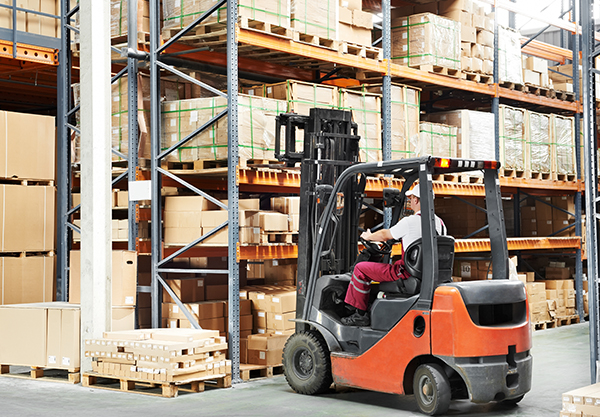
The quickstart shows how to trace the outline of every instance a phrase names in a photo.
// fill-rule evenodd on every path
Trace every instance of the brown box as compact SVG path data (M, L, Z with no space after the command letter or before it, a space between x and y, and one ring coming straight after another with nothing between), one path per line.
M267 312L267 329L284 331L285 330L290 330L295 328L295 322L289 320L295 319L296 315L295 311L285 313L277 313Z
M1 242L0 251L8 252L35 251L49 251L55 249L55 224L56 220L55 207L56 187L45 186L0 185L0 202L2 209L2 223L0 227Z
M286 214L296 215L300 215L300 197L294 196L296 197L271 197L271 210Z
M288 222L288 216L284 214L280 213L272 212L258 212L260 228L265 231L283 231L287 232L289 227Z
M264 278L269 282L274 283L284 281L295 281L297 272L297 260L293 259L284 259L282 260L265 260L264 265Z
M191 278L173 279L169 278L166 281L177 296L183 303L190 303L204 301L205 299L205 287L204 279L200 278ZM163 292L163 302L171 303L175 302L165 289Z
M278 365L282 363L282 359L283 349L273 350L256 350L248 349L248 363L252 364L263 365Z
M55 180L55 160L56 138L55 117L0 111L0 177L9 178L13 177L29 179Z
M137 256L136 252L130 251L112 251L112 306L134 306L136 302L137 282ZM80 304L80 299L81 255L81 251L71 251L70 258L69 297L69 303Z
M35 305L16 305L14 306L6 306L0 307L0 333L7 336L0 337L0 363L4 364L45 367L47 366L46 346L47 340L46 335L48 310L40 307L36 308Z
M288 291L284 291L271 294L268 295L269 301L269 312L274 313L281 314L291 312L295 312L296 308L296 300L297 296L295 290Z
M263 335L255 334L248 337L248 349L257 350L282 350L289 336L285 335L265 334Z
M207 301L216 300L226 300L228 297L228 285L206 285L205 289L206 293L205 297Z
M267 327L267 313L266 311L258 310L253 310L253 319L254 329L265 328Z
M29 256L27 257L0 257L0 304L13 304L47 302L53 301L55 292L54 284L55 278L55 256Z
M546 279L553 280L565 279L569 279L571 276L571 272L570 268L564 268L546 267L545 274Z

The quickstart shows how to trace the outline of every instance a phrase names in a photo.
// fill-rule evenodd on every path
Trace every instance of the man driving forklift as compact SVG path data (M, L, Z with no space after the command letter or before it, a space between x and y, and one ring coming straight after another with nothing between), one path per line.
M361 234L361 238L368 241L383 242L390 240L401 240L402 246L402 258L393 264L366 261L357 263L354 268L344 302L355 309L353 314L340 320L343 324L353 326L370 326L370 319L368 305L371 281L382 282L395 281L399 279L407 279L410 275L404 268L404 259L405 249L422 237L420 213L420 188L418 182L412 189L406 192L413 214L403 218L395 225L388 229L382 229L372 233L369 229ZM438 235L447 235L447 229L442 220L436 215L435 220L435 227Z

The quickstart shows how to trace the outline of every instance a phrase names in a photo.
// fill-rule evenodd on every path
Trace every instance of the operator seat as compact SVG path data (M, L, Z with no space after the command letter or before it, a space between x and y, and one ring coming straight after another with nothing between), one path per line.
M405 250L404 257L404 266L406 270L411 276L406 279L400 279L396 281L380 283L379 290L388 293L394 293L409 296L420 293L422 275L423 261L422 239L420 238L414 242ZM451 282L452 278L452 268L454 256L454 238L450 236L437 236L438 252L438 283Z

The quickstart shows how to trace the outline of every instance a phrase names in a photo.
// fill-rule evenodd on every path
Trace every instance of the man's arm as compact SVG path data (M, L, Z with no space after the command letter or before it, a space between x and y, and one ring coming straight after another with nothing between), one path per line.
M366 240L371 241L384 242L393 239L393 237L389 229L382 229L373 233L371 233L370 229L366 229L368 230L364 232L361 235L362 238Z

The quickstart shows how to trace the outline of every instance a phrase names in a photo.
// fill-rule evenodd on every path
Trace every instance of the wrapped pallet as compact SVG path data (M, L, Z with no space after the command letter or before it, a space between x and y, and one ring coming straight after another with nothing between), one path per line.
M461 32L460 23L431 13L423 13L392 20L392 58L394 62L412 67L418 67L428 65L437 66L460 71L461 67Z
M240 0L238 3L238 17L245 18L287 28L290 28L290 0L273 0L265 2L258 2L251 0ZM163 29L181 29L190 24L217 3L213 0L193 0L189 1L173 0L163 0ZM227 9L225 4L209 17L202 24L217 23L227 24Z
M575 159L574 126L574 118L570 117L565 117L557 115L551 115L552 145L552 156L554 160L552 164L554 172L561 175L572 175L576 174Z
M493 113L484 112L469 110L457 110L455 111L435 113L427 115L427 120L432 122L455 126L457 129L457 157L461 158L483 160L495 160L496 157L494 148L495 122Z
M393 160L414 157L415 153L414 143L416 143L419 134L420 102L420 89L414 87L393 83L391 87L391 157ZM372 93L383 94L382 84L365 84L360 87L360 90Z
M337 39L337 32L338 18L337 14L338 8L338 0L291 0L290 6L291 14L291 28L301 33L316 36L326 39Z
M521 51L520 33L512 29L499 26L498 29L498 51L499 77L500 81L521 84L523 83L523 77Z
M358 124L358 134L360 137L359 148L360 146L359 160L362 162L382 161L381 122L381 95L367 92L341 89L339 103L340 109L352 112L352 120Z
M128 0L111 0L111 37L128 36ZM149 0L141 0L137 2L138 7L137 20L137 26L138 24L137 32L149 33Z
M286 112L291 112L308 116L311 108L318 108L337 109L339 105L339 95L338 88L334 86L324 85L292 80L288 80L281 83L260 85L251 87L242 88L242 92L249 95L284 100L287 102ZM304 131L298 129L296 137L296 151L301 152L303 148Z
M525 110L502 105L500 107L500 161L504 169L524 171L525 167Z
M534 172L547 173L551 172L551 148L550 115L527 111L526 124L527 152L527 169Z
M286 101L245 95L238 95L238 111L239 157L245 159L270 159L274 157L275 123L275 117L286 110ZM227 108L227 98L219 96L215 97L163 102L162 114L162 132L161 145L163 150L167 149L179 142L204 124ZM189 142L167 156L167 160L176 161L191 161L211 159L227 159L228 139L227 117L223 117Z
M416 156L420 156L431 155L441 157L448 157L453 158L457 157L457 128L453 126L428 122L420 122L420 129L419 142L416 147Z

